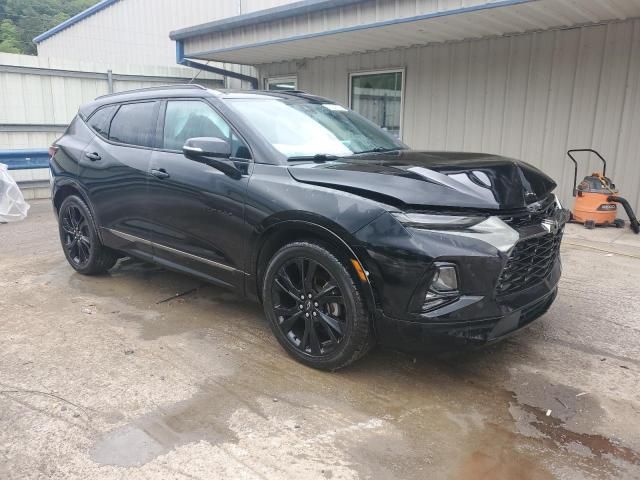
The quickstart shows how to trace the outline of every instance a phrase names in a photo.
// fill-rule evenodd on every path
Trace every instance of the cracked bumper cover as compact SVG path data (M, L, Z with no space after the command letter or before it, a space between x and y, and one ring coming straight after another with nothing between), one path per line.
M555 219L556 231L550 233L546 224L534 225L524 229L513 230L512 245L506 245L483 233L476 235L465 233L410 229L401 226L389 216L384 216L361 230L357 235L363 239L377 238L377 243L367 242L366 256L372 285L377 295L378 303L374 317L376 333L380 343L406 349L420 349L430 345L483 344L499 340L532 323L549 309L557 294L557 287L561 274L561 264L559 254L554 257L545 276L516 291L498 294L498 286L502 273L516 244L540 236L561 233L567 218L565 212L560 209ZM436 262L450 262L457 266L461 293L457 300L433 311L419 312L414 308L416 296L423 295L423 288Z

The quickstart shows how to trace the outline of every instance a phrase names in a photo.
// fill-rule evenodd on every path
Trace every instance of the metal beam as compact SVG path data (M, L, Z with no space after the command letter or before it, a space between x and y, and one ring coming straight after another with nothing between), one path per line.
M0 132L16 132L20 133L45 132L63 132L68 126L64 124L0 124Z
M40 67L19 66L13 65L0 65L0 73L8 73L63 77L93 79L109 81L109 76L114 81L142 81L172 83L188 83L192 79L188 77L161 76L108 73L112 71L102 72L92 72L44 68ZM219 79L205 79L204 80L216 81Z
M253 89L258 89L258 79L254 77L229 70L224 69L204 64L187 59L183 58L179 63L182 65L201 70L209 72L214 73L227 77L237 79L243 81L249 82ZM178 42L179 45L182 42Z

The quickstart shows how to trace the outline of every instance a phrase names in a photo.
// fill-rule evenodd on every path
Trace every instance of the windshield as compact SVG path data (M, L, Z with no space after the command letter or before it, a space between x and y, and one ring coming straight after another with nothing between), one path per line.
M279 151L290 159L309 158L316 156L345 156L367 152L378 152L402 149L407 148L399 140L356 113L339 105L331 103L317 103L299 98L285 99L273 97L258 99L230 99L231 106L255 129Z

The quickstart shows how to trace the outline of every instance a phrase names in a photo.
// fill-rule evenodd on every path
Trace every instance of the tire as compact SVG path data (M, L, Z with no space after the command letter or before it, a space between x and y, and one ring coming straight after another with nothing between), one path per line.
M308 242L295 242L285 246L273 255L266 270L262 288L263 307L273 332L281 346L294 358L305 365L319 369L333 371L345 367L365 355L375 343L370 317L357 282L350 273L344 262L322 245ZM304 272L304 281L299 272Z
M66 258L69 263L77 272L87 275L95 275L104 273L114 266L118 258L117 253L102 245L92 214L83 199L75 195L71 195L64 200L59 208L58 219L60 241Z

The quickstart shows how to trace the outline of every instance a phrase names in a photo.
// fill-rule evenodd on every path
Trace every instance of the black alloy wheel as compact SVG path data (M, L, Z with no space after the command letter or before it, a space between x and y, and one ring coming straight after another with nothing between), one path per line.
M322 246L312 243L300 242L285 246L275 254L267 269L263 291L263 303L273 331L282 346L295 358L312 367L333 370L343 367L364 355L374 343L368 313L360 295L360 288L343 263Z
M85 217L77 205L70 204L63 210L61 218L62 222L61 225L64 232L63 237L63 244L69 259L80 268L86 265L90 258L92 247L89 231L89 225Z
M58 221L60 238L66 259L73 268L80 273L90 275L104 273L116 263L118 256L116 252L102 245L92 214L83 199L76 195L72 195L64 199L59 208L59 216Z
M343 339L347 327L344 297L332 275L316 261L310 258L298 257L283 264L277 274L272 289L272 301L279 328L295 348L308 355L317 357L331 353Z

